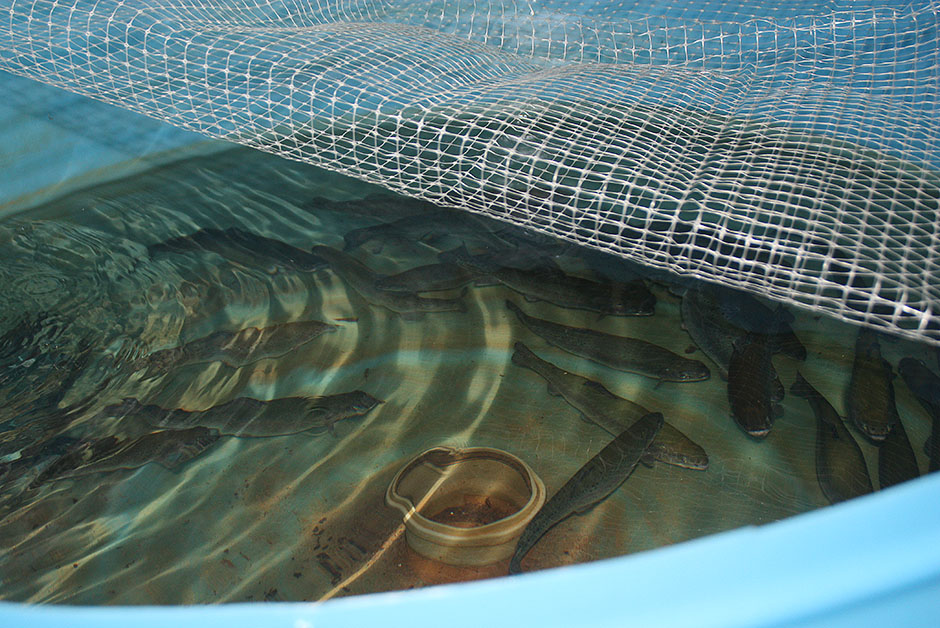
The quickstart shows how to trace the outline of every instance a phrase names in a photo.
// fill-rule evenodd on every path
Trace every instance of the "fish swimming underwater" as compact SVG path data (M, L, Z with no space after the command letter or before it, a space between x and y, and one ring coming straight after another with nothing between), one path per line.
M374 305L380 306L406 317L413 317L428 312L466 311L466 307L461 299L434 299L421 297L414 293L379 289L375 284L382 277L354 258L343 252L326 246L314 246L313 252L327 260L332 270L366 300Z
M863 453L836 411L827 400L798 373L794 384L791 389L792 394L806 399L814 411L817 427L815 460L817 479L823 493L830 503L835 503L873 492L873 488Z
M234 369L263 359L280 357L325 333L337 331L338 326L317 321L298 321L261 328L249 327L236 332L220 331L177 347L157 351L134 361L132 365L135 370L145 370L144 378L164 373L170 369L192 364L220 361Z
M382 290L409 292L415 293L437 291L443 291L461 288L479 277L480 273L468 269L453 263L438 263L413 268L394 275L379 277L374 284L375 288Z
M899 419L896 407L892 368L888 362L882 358L876 332L864 328L859 330L856 342L855 355L850 382L846 394L847 414L856 427L868 438L877 443L884 440Z
M316 397L289 397L265 401L243 397L200 411L190 411L179 409L167 409L154 405L146 405L133 398L125 398L122 402L107 407L102 411L104 415L141 418L154 427L179 429L200 426L211 428L223 435L242 437L261 437L280 436L310 431L333 431L335 422L365 414L383 402L362 391L357 390L352 392Z
M219 439L220 433L202 426L181 430L162 430L133 439L122 440L112 436L82 443L51 465L31 483L32 488L45 482L123 469L135 469L150 463L156 463L168 469L174 469L201 454Z
M920 473L913 448L908 437L902 421L898 420L885 438L878 446L878 467L879 487L882 489L919 477Z
M576 472L540 509L522 532L509 567L509 573L521 573L521 560L548 530L571 515L585 513L616 490L630 475L663 425L662 414L646 415L620 434Z
M375 243L371 248L371 253L380 253L386 241L397 240L410 243L425 242L438 237L471 237L490 234L489 228L492 222L464 211L439 209L407 217L390 222L373 225L349 231L344 236L345 245L343 250L347 252L369 243Z
M715 363L720 378L728 380L728 369L735 344L744 341L748 332L737 326L726 316L720 296L713 286L699 283L683 289L680 309L683 327L689 334L696 345ZM773 370L773 401L781 401L784 396L784 387ZM777 337L771 336L771 349L777 352Z
M506 307L515 314L527 328L550 343L566 351L612 368L643 375L662 381L690 382L707 379L710 374L708 368L701 362L685 358L657 345L633 338L612 335L589 329L571 327L527 315L518 306L507 300Z
M929 461L928 472L940 471L940 378L931 371L927 367L922 361L907 357L899 362L899 371L907 386L929 414L932 424L931 433L924 445L924 451Z
M727 389L732 415L736 423L749 435L756 438L765 438L769 432L780 407L773 404L775 375L771 360L772 354L767 336L750 333L736 343L729 364Z
M653 314L656 299L641 280L629 283L601 282L570 275L557 268L545 267L535 270L525 270L490 262L481 262L470 256L466 249L462 247L451 252L458 264L476 271L503 284L522 295L529 301L544 301L562 307L592 311L604 315L631 316L647 316Z
M634 402L615 395L599 383L561 369L537 356L521 342L515 342L512 358L513 363L533 371L546 380L550 394L560 395L572 406L581 413L584 419L595 424L615 436L650 412ZM703 449L679 430L668 423L664 423L662 428L644 456L643 463L657 461L675 466L705 471L708 466L708 456Z

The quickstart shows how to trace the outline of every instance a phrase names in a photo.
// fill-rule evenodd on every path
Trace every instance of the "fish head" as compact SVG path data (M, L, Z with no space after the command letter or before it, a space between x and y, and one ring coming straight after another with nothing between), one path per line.
M664 380L680 382L691 382L707 380L710 376L710 370L705 364L696 360L691 360L681 365L675 365L666 369L665 372Z
M357 390L352 393L353 397L350 404L351 408L359 414L366 414L378 405L385 402L362 391Z
M311 253L302 256L298 255L297 257L291 259L287 265L292 270L302 272L313 272L325 268L328 264L325 259L317 255Z
M168 468L174 468L198 456L216 442L222 436L218 430L200 426L185 430L177 431L169 430L165 433L174 435L179 439L171 443L168 451L164 454L159 462Z
M141 407L141 405L138 399L129 397L124 397L119 403L110 405L105 407L102 412L107 415L117 417L123 417L134 412Z

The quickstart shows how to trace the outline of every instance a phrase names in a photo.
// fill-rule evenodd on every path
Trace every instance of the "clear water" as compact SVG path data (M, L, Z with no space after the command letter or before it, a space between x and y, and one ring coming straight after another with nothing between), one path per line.
M346 178L242 148L215 155L193 158L127 180L90 188L0 222L0 395L0 460L7 474L0 481L0 599L40 603L101 604L164 604L317 599L505 575L508 561L474 569L448 566L419 557L401 537L401 513L385 505L384 492L397 469L420 452L438 445L498 447L517 455L535 469L551 494L612 438L559 397L548 394L544 379L509 362L514 342L521 339L541 357L663 415L709 453L708 471L641 465L614 494L584 515L569 518L548 532L529 554L524 566L534 570L643 551L746 525L763 524L827 505L814 468L816 422L807 402L788 393L770 436L758 442L741 431L730 417L727 386L681 326L678 296L662 281L647 281L658 300L654 317L616 317L526 301L506 286L471 286L463 297L467 311L429 313L415 321L369 303L332 271L299 272L265 260L256 265L205 251L150 256L146 247L205 228L236 227L307 250L316 243L341 248L349 230L414 214L427 207ZM50 465L83 443L109 436L130 440L154 430L144 422L102 412L127 396L166 408L205 409L241 396L262 399L336 394L360 389L384 402L365 415L336 422L334 429L263 438L223 436L198 456L170 470L157 464L29 484ZM692 383L662 382L608 368L553 347L520 324L503 303L508 297L533 316L653 342L712 367L710 380ZM148 379L130 366L135 358L225 330L263 327L298 320L320 320L340 327L280 356L236 368L217 362L179 366ZM793 328L809 353L805 363L778 354L773 362L787 390L798 369L843 415L857 329L798 309ZM493 246L496 223L485 223L477 234L437 235L420 242L401 238L368 244L350 253L379 273L391 273L434 262L442 249ZM898 377L897 406L923 472L928 465L922 446L932 427L925 412ZM937 366L933 348L883 337L881 351L892 365L908 355ZM569 250L556 259L569 273L592 276L578 250ZM854 433L866 457L877 488L877 448Z

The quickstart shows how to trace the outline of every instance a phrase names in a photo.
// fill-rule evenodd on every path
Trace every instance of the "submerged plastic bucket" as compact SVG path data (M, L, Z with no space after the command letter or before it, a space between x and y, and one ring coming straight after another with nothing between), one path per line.
M502 450L482 447L461 449L446 447L436 447L421 454L404 466L394 478L386 493L386 504L404 513L405 535L409 546L422 556L451 565L466 566L487 565L510 557L523 530L545 502L545 487L539 477L520 459Z

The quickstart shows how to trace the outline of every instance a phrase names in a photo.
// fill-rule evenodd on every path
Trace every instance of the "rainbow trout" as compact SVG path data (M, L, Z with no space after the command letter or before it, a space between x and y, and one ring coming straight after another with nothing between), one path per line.
M233 227L227 229L205 228L191 234L170 239L166 241L148 246L148 252L151 258L166 254L179 254L205 251L214 253L235 263L251 268L264 264L268 264L267 272L274 274L280 267L291 271L310 272L323 268L326 264L325 260L292 245Z
M542 507L522 532L509 567L509 573L521 573L521 561L542 536L552 527L573 514L583 514L614 492L630 475L663 425L662 414L647 414L621 433L577 471Z
M209 427L224 435L243 437L264 437L288 435L302 432L328 430L334 434L334 423L345 419L364 415L383 402L357 389L353 392L317 397L289 397L266 401L243 397L200 411L188 411L180 409L167 409L154 405L145 405L132 398L126 398L120 403L106 407L102 413L113 416L141 418L154 427L180 429L195 426Z
M567 274L556 268L545 267L535 270L525 270L492 263L484 263L470 256L464 247L451 252L457 263L492 278L524 296L529 301L545 301L562 307L592 311L604 315L631 316L648 316L653 314L656 299L641 280L629 283L609 282L603 283Z
M882 358L876 332L866 329L860 329L857 337L854 362L846 399L848 415L852 422L866 437L877 443L885 439L899 419L895 403L892 368L889 363Z
M907 386L925 409L931 417L932 425L931 434L925 442L924 451L929 461L928 472L940 471L940 378L931 371L927 367L922 361L907 357L899 362L899 371Z
M370 248L372 253L380 253L386 241L397 240L409 243L424 242L439 237L471 237L487 234L490 221L464 211L437 209L419 214L405 217L393 221L351 230L344 235L344 251L349 251L369 243L375 243Z
M902 423L899 419L878 447L878 465L879 485L882 489L919 477L920 472L912 446Z
M745 341L748 332L735 325L724 313L728 310L722 307L723 302L717 289L713 286L701 283L683 291L680 309L683 327L688 332L694 342L717 366L719 376L724 380L728 380L728 369L736 343ZM784 388L771 365L773 384L772 401L781 401L784 397ZM780 341L781 336L773 336L772 348ZM792 347L792 351L797 351L792 341L787 345ZM773 328L772 320L767 328ZM790 329L789 336L795 337ZM805 348L802 354L805 359Z
M521 342L515 342L512 358L513 363L533 371L547 381L549 393L561 396L580 413L585 420L593 423L615 436L644 416L650 414L648 410L633 402L615 395L599 383L563 370L540 358ZM708 456L702 448L679 430L668 423L664 423L662 428L642 459L645 464L654 460L675 466L704 471L708 466Z
M123 469L135 469L150 463L156 463L168 469L176 468L199 455L219 439L220 435L217 431L202 427L195 427L183 430L164 430L151 433L134 439L120 440L113 436L82 443L53 463L31 483L32 488L44 482Z
M354 289L367 301L402 315L406 318L414 318L426 312L466 311L466 307L461 299L434 299L422 297L413 292L404 292L378 289L375 284L381 277L356 259L338 250L325 246L314 246L313 252L327 260L332 270Z
M817 424L816 451L816 470L818 482L823 493L830 503L836 503L869 493L873 490L867 466L860 448L836 411L827 400L804 379L801 374L797 373L796 380L791 389L791 393L807 400L814 411Z
M755 438L765 438L769 432L780 407L774 404L774 374L768 337L760 334L750 334L735 344L728 370L728 396L734 420L747 434Z
M134 370L145 369L144 378L163 373L169 369L190 364L220 361L231 367L236 368L264 359L282 356L325 333L335 331L338 326L316 321L298 321L261 328L249 327L235 332L221 331L174 348L156 351L133 362Z
M708 368L701 362L685 358L657 345L633 338L612 335L593 330L566 326L527 315L517 306L507 299L506 307L515 314L527 328L550 343L568 352L615 369L639 374L662 381L690 382L707 379L710 374Z
M479 277L480 273L468 269L453 263L438 263L413 268L394 275L385 276L377 279L374 284L375 288L379 290L401 291L413 293L451 290L462 287Z

